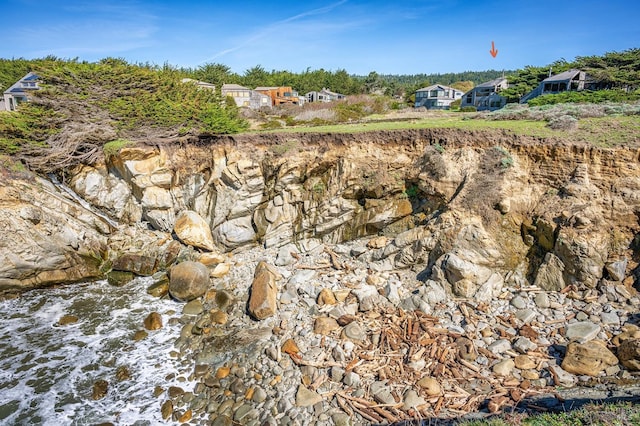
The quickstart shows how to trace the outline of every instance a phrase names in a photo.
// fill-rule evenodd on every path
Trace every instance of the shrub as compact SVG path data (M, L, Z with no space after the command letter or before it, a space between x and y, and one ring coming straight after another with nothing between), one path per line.
M106 157L110 157L116 155L124 147L131 144L132 142L128 140L124 139L117 139L106 143L103 147L103 151Z
M548 122L547 126L554 130L562 130L569 131L577 129L578 125L578 120L572 116L568 115L563 115L556 117L552 117Z
M467 106L460 108L459 112L477 112L477 108L474 106Z

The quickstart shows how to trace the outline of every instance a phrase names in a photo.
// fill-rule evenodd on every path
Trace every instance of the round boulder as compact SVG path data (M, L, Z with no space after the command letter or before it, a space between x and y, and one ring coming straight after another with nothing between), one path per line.
M204 295L208 288L210 283L209 275L209 271L206 266L198 262L186 261L176 265L171 268L170 273L169 294L174 298L178 300L187 302Z

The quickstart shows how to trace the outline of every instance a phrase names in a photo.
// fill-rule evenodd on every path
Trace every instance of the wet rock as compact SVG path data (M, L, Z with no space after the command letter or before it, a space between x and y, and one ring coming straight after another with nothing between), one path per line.
M209 271L207 267L199 262L185 261L172 267L170 271L170 277L169 292L172 297L180 301L188 302L204 295L209 287L210 283L209 275Z
M640 339L636 338L629 338L622 341L618 347L617 354L621 364L631 371L640 371Z
M579 343L584 343L588 341L592 340L596 338L601 329L600 326L593 323L589 321L584 321L580 322L572 323L567 326L565 335L567 339L571 341L575 341Z
M170 398L174 399L181 396L185 394L185 390L180 387L176 386L170 386L168 389L168 394Z
M222 325L226 324L228 321L228 315L224 312L219 310L215 310L211 312L210 313L210 319L213 324L217 324Z
M76 315L66 314L68 315L64 315L58 320L57 325L62 326L63 326L76 323L80 320L79 319Z
M93 385L92 390L92 399L94 400L98 400L104 398L107 394L109 386L109 383L105 380L100 379L96 381Z
M117 368L115 376L118 381L123 381L131 379L131 373L128 367L123 365L124 366L120 366Z
M194 299L185 304L183 308L183 314L186 315L198 315L203 312L204 308L203 304L202 303L199 299Z
M296 407L307 407L312 406L322 401L322 397L318 393L307 388L303 385L299 385L296 395Z
M209 251L216 251L216 249L210 228L206 221L197 213L193 211L184 210L177 216L174 226L174 231L178 238L186 245L190 245L198 248L202 248Z
M160 298L166 296L169 292L169 281L166 277L158 281L147 288L147 294Z
M221 278L228 274L232 266L228 263L218 263L210 273L210 277L215 278Z
M163 420L167 420L172 416L173 412L173 402L170 400L166 400L161 406L161 415L163 419Z
M234 301L234 297L233 294L225 290L218 290L215 295L214 300L216 304L221 311L226 311L231 305Z
M608 350L604 342L597 340L592 340L585 344L581 344L574 342L568 344L565 357L561 365L564 370L570 373L578 375L583 375L596 376L607 368L614 365L618 364L618 360L614 354Z
M133 338L134 341L139 341L144 339L149 336L148 335L147 331L143 330L138 330L134 333Z
M249 303L248 309L253 318L257 320L262 320L274 315L277 309L276 303L278 290L276 282L278 277L273 272L269 266L264 262L260 262L255 269L254 279L251 285Z
M179 423L184 423L188 422L192 419L193 413L193 412L190 408L176 418Z
M112 267L113 271L129 272L143 276L151 276L156 270L156 258L152 256L148 256L135 253L124 253L114 260Z
M134 279L134 275L132 272L124 271L120 271L112 270L107 275L107 282L111 285L117 287L121 287L125 285Z
M163 326L162 319L161 315L157 312L151 312L144 320L144 327L148 330L157 330L162 328Z

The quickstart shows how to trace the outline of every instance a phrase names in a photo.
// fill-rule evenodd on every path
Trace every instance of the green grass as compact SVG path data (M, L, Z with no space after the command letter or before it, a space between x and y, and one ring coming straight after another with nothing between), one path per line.
M427 118L390 120L383 115L376 115L368 116L366 121L308 127L300 126L268 131L266 132L299 133L359 133L363 132L438 128L449 129L478 130L502 130L518 135L547 139L550 138L559 139L569 142L584 142L605 148L624 145L629 146L640 146L640 115L615 115L593 118L582 118L578 120L578 126L576 130L554 130L549 128L545 120L514 119L504 120L486 120L482 118L469 119L470 115L450 112Z
M434 128L444 128L474 130L487 129L503 129L519 134L545 137L557 135L553 130L546 128L546 123L542 121L526 120L506 120L502 121L472 120L466 120L463 115L453 113L439 117L432 117L420 119L396 121L377 120L373 117L369 117L369 121L350 124L346 123L311 127L296 127L280 129L276 132L294 133L305 132L330 133L356 133L372 131L399 130Z
M505 414L485 420L462 421L458 425L471 426L514 426L518 425L527 426L571 426L575 425L614 426L640 425L640 406L629 402L623 402L619 403L599 404L589 404L579 409L557 413L525 414Z

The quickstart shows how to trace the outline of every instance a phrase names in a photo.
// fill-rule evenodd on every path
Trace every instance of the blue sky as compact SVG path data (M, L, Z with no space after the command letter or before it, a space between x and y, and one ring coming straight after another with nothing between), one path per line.
M132 63L145 62L195 68L206 63L222 63L241 74L258 64L267 70L287 70L300 73L306 69L345 70L352 74L365 75L372 71L382 74L408 74L458 72L470 70L515 69L530 65L546 65L560 58L572 60L577 56L599 55L640 46L640 2L636 0L580 1L546 0L526 1L476 0L397 0L309 0L303 1L225 0L221 1L115 0L0 0L3 25L0 47L0 57L33 59L51 55L63 58L95 61L107 57L123 58ZM498 51L496 59L488 54L493 40Z

